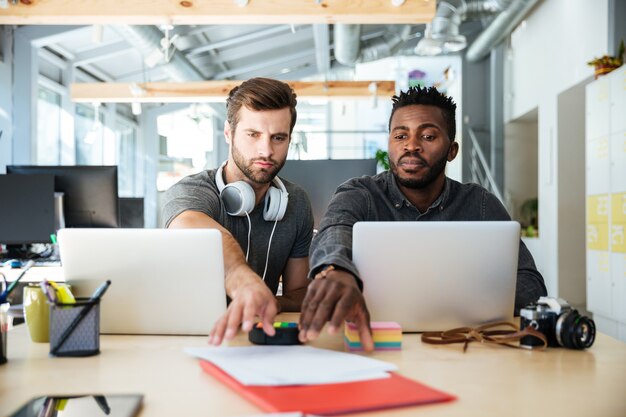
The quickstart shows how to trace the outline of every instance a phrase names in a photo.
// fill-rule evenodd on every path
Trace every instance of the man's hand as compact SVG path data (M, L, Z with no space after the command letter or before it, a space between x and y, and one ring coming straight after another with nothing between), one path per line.
M344 271L334 270L324 274L324 278L314 279L308 287L308 291L302 304L302 309L299 326L300 327L299 340L303 342L316 339L325 323L330 320L328 331L332 335L338 331L344 320L352 321L357 327L362 345L365 351L372 351L374 347L370 326L370 317L363 297L352 274Z
M267 286L255 275L251 281L241 286L232 294L232 301L228 308L226 313L217 321L209 335L209 343L213 345L220 345L224 339L228 341L235 337L239 329L240 324L243 332L248 332L253 328L255 316L261 317L265 333L271 336L275 334L273 324L275 317L278 312L278 302Z
M263 281L247 264L242 250L238 243L229 231L206 214L194 211L185 211L171 221L169 228L210 228L219 230L222 234L222 240L224 259L226 293L232 300L225 315L218 320L209 334L209 344L220 345L224 339L231 340L237 334L240 324L243 331L248 332L253 328L255 316L259 316L263 323L263 328L268 335L274 335L273 321L278 311L278 302Z

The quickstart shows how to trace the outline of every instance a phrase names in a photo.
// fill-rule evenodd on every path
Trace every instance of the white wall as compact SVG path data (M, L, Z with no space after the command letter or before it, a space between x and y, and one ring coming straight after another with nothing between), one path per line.
M593 75L593 68L585 64L590 60L608 53L608 0L545 0L540 2L534 12L514 30L511 36L512 61L511 76L512 95L508 95L507 120L519 117L536 107L542 99L548 102L557 94L577 84Z
M540 245L544 264L542 270L550 295L558 295L560 274L558 261L559 251L568 249L560 246L565 236L560 235L558 224L559 211L565 209L559 198L559 186L568 180L559 167L568 157L565 146L559 146L559 140L566 140L558 135L558 94L577 84L591 80L594 70L585 63L591 59L607 53L608 45L608 0L546 0L541 2L527 18L512 34L510 57L512 61L507 70L505 85L511 89L505 93L505 117L509 120L519 117L537 106L538 111L539 169L539 215ZM583 182L579 186L584 188Z
M505 126L504 163L505 187L505 194L510 198L511 206L510 214L514 218L519 218L520 212L520 206L527 200L538 196L538 127L535 115L535 120L521 120L508 123Z
M584 307L586 303L586 296L585 199L585 89L583 82L565 91L558 96L558 146L557 153L559 157L557 168L558 188L558 269L559 273L558 286L558 294L577 307Z

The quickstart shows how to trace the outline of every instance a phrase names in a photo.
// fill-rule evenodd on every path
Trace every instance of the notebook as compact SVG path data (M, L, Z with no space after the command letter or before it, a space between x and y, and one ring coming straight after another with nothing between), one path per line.
M404 377L392 372L388 378L354 382L310 385L272 386L247 386L243 385L219 368L210 362L201 359L200 364L203 370L267 412L289 412L298 411L308 415L328 416L428 404L456 400L455 396L445 393Z
M511 320L513 316L520 235L520 227L517 222L509 221L477 222L357 222L353 229L353 259L364 285L364 295L372 321L394 321L400 324L404 332L438 331L502 320Z
M66 282L72 285L73 294L80 296L90 296L101 283L108 279L113 282L101 302L100 333L115 334L152 334L207 335L215 322L226 310L226 302L221 234L218 230L202 229L61 229L58 236L62 267Z

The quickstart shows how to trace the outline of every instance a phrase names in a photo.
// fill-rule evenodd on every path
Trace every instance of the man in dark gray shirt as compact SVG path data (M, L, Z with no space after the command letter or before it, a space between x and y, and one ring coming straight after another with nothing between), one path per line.
M362 295L362 284L352 260L352 226L359 221L462 221L511 220L505 208L495 196L477 184L462 184L445 176L445 164L456 157L459 145L455 140L455 117L456 103L433 88L418 88L410 89L393 98L394 103L389 124L390 133L388 146L390 170L371 177L366 176L349 180L338 188L320 225L318 234L311 245L309 276L314 278L304 299L300 321L300 340L305 341L315 339L326 322L330 320L329 333L336 333L345 319L357 324L363 346L367 350L374 349L369 324L369 314ZM537 270L532 257L525 245L520 241L515 311L547 293L542 276Z
M253 78L230 91L227 101L227 119L223 132L229 145L229 158L220 168L187 177L166 192L163 214L165 226L172 228L215 228L222 232L224 257L226 293L232 300L225 315L219 319L210 333L210 343L216 345L235 336L240 326L243 331L251 331L256 316L261 318L265 332L271 336L275 333L273 321L280 308L284 311L298 311L307 288L308 255L313 229L312 209L306 193L299 187L276 176L286 161L291 134L296 122L296 95L286 83L266 78ZM283 286L283 297L275 297L281 275Z

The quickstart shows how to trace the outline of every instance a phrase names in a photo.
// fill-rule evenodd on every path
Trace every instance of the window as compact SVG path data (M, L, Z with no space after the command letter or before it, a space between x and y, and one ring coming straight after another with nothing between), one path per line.
M103 118L97 107L91 105L77 104L75 108L75 130L76 152L76 165L102 165L104 157L104 139Z
M204 105L195 104L186 109L162 115L157 118L157 125L159 137L160 158L157 179L157 191L165 191L170 187L185 176L199 172L207 168L207 164L213 160L214 142L214 132L212 111Z
M387 150L388 135L386 121L386 109L375 108L369 100L347 101L334 100L328 102L320 101L303 102L298 104L298 119L292 136L288 158L293 159L313 160L320 159L374 159L377 149Z
M37 114L37 126L36 163L39 165L57 165L60 163L61 151L61 105L61 95L43 87L39 87L38 95Z
M118 192L121 197L130 197L139 196L138 191L135 186L136 182L135 174L136 170L137 153L136 149L137 145L137 129L133 125L118 118L115 128L115 145L116 163L118 167Z

